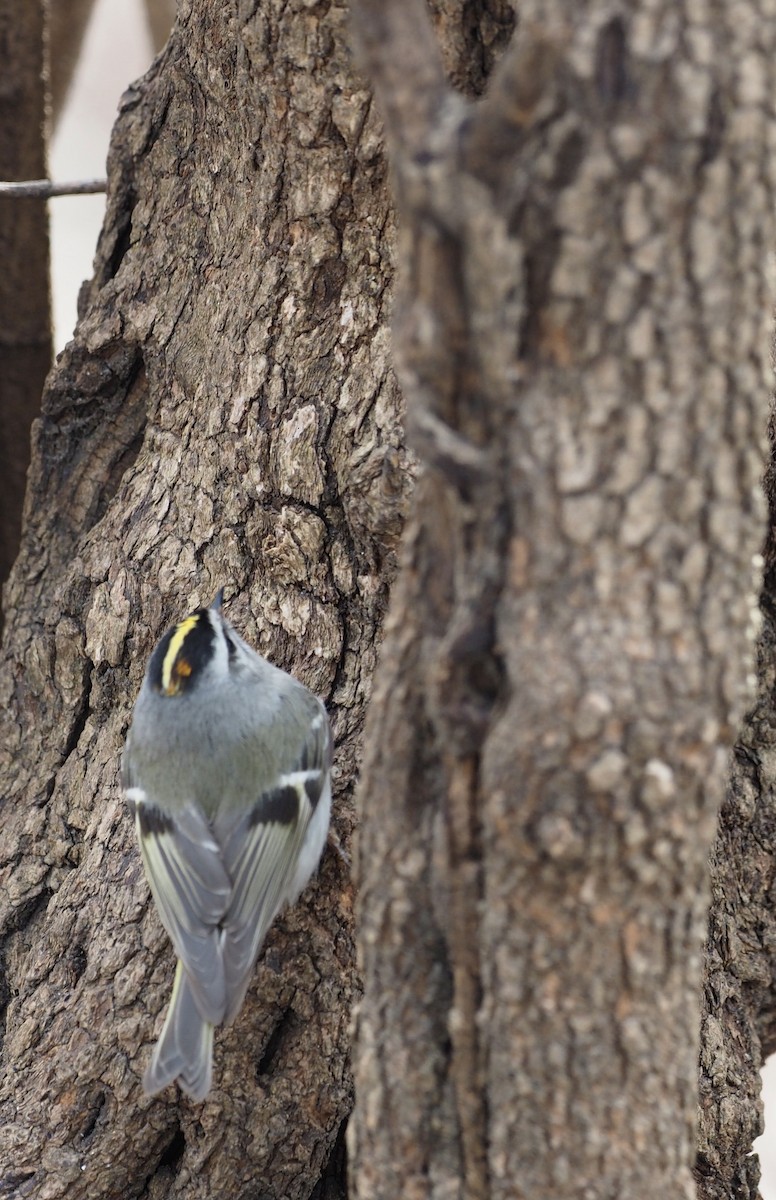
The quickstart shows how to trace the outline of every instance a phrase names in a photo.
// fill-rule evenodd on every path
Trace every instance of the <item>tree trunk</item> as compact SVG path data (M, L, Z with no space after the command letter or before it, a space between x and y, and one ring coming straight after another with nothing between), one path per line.
M365 1200L401 1197L689 1197L693 1192L703 940L709 894L707 865L730 745L742 715L756 627L756 557L764 529L760 480L770 379L767 256L774 243L773 14L760 6L634 5L622 16L601 1L521 3L519 30L483 102L466 104L448 89L421 2L356 0L362 51L386 124L401 214L395 350L423 472L412 506L370 713L361 783L358 944L365 991L357 1019L351 1158L355 1192Z
M18 547L26 474L30 456L29 441L31 423L39 411L41 391L52 357L49 292L49 251L48 216L45 202L39 200L0 198L0 443L0 585L7 577ZM16 181L46 176L44 34L44 3L40 0L0 0L0 180Z
M776 806L774 802L776 726L776 694L773 687L776 662L776 460L772 456L765 482L769 508L769 530L765 546L765 567L761 607L764 620L758 655L758 691L732 758L730 779L711 856L712 901L704 974L704 1014L702 1031L698 1156L696 1168L700 1200L754 1200L760 1175L758 1157L751 1154L752 1141L762 1132L761 1078L759 1068L776 1050L776 1002L773 982L776 971L776 917L773 882L776 865Z
M148 653L166 625L225 586L227 614L251 643L325 697L337 736L334 828L347 847L353 822L352 789L372 668L412 472L402 442L397 388L389 364L385 319L393 237L380 136L366 87L351 72L344 5L249 5L197 0L186 6L162 57L124 98L109 157L110 192L94 279L83 294L77 334L50 378L35 434L23 546L6 592L8 616L0 674L0 936L5 1024L0 1089L0 1193L48 1200L111 1197L304 1197L342 1194L342 1127L352 1104L348 1022L356 992L349 873L335 853L326 856L317 881L271 931L244 1009L233 1028L216 1034L214 1091L203 1107L170 1090L149 1102L139 1086L171 987L174 957L152 906L117 778L119 754Z
M68 92L75 73L84 39L95 5L95 0L48 0L49 20L51 107L54 124L58 121L65 107Z
M775 27L768 7L635 6L620 18L600 1L520 5L520 30L483 102L468 104L444 83L480 93L513 15L502 0L432 4L442 61L417 3L359 0L361 40L386 119L403 222L395 339L422 476L407 528L365 754L359 943L366 995L357 1012L352 1178L358 1196L681 1196L691 1192L706 869L725 755L740 716L752 636L751 559L759 545L761 440L769 382L766 253L774 245L770 139ZM412 475L385 334L394 240L378 120L365 84L351 73L344 5L194 3L185 8L163 56L125 98L111 149L109 211L75 339L50 378L36 432L22 549L5 594L8 616L0 665L0 990L5 1018L0 1060L0 1193L23 1197L334 1197L344 1194L344 1126L350 1107L349 1008L360 992L353 960L350 878L338 855L326 856L318 881L272 931L239 1022L216 1036L215 1091L202 1107L172 1091L146 1101L139 1086L170 990L174 957L153 910L117 782L118 755L148 652L166 624L225 585L228 615L261 650L325 696L338 738L334 827L347 847L365 706ZM774 1041L770 992L770 809L752 801L770 787L770 633L765 629L762 696L742 743L717 845L702 1062L700 1182L708 1196L753 1196L756 1065Z

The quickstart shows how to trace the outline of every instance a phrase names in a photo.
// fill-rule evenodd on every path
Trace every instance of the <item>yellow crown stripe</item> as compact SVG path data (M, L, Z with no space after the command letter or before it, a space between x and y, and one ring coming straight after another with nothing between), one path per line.
M170 690L174 664L186 638L199 621L199 615L196 614L188 617L178 624L171 639L163 662L161 679L162 687L166 692Z

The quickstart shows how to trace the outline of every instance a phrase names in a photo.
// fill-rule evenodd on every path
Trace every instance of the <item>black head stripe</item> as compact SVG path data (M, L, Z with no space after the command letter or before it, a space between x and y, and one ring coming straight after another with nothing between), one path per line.
M204 668L212 657L215 633L206 609L200 609L166 632L154 651L149 664L149 679L152 686L158 691L171 695L176 695L196 685Z
M155 690L162 690L162 670L176 626L166 632L156 646L149 661L148 674L149 681Z

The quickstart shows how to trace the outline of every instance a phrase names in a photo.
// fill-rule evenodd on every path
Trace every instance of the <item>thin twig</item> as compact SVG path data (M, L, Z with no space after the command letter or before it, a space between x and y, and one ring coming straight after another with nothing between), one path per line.
M107 189L107 181L103 179L96 179L72 182L64 182L58 183L46 179L20 182L0 182L0 197L16 197L48 199L58 196L105 193Z

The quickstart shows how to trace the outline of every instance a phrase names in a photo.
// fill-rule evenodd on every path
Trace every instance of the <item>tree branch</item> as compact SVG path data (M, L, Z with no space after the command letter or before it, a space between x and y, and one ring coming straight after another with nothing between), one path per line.
M105 193L107 189L107 182L103 179L96 179L59 183L47 179L19 182L0 182L0 197L21 198L33 198L48 199L68 195L94 194Z

